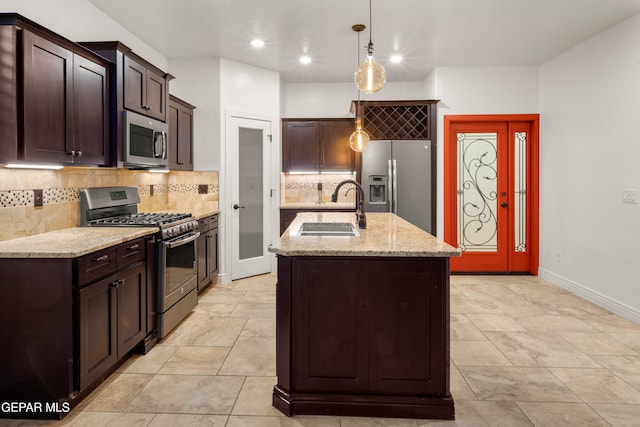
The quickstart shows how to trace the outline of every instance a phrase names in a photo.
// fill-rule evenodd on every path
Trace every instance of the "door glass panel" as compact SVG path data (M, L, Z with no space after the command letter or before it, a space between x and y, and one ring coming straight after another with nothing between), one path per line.
M244 128L240 126L239 131L239 203L240 207L239 212L239 260L263 256L263 162L263 131L259 129Z
M497 132L489 133L457 133L457 174L458 178L457 187L457 209L458 215L457 235L458 247L464 251L471 252L497 252L497 175Z
M527 171L526 167L527 161L526 155L527 151L527 132L515 132L514 139L515 146L514 165L514 186L515 190L514 205L515 231L514 229L515 247L515 252L526 252L527 248L526 236L527 224L527 214L526 183Z

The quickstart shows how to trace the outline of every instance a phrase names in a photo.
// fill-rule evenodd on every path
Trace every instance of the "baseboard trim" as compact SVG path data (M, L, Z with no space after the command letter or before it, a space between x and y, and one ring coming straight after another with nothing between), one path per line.
M570 291L583 298L618 315L636 323L640 324L640 311L592 290L578 283L556 274L543 268L539 268L538 273L539 277L553 284Z

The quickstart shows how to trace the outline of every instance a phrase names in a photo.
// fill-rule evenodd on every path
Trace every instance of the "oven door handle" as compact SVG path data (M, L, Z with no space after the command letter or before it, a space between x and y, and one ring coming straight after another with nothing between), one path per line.
M200 236L200 232L196 231L180 237L165 242L166 246L171 249L190 243L196 240Z

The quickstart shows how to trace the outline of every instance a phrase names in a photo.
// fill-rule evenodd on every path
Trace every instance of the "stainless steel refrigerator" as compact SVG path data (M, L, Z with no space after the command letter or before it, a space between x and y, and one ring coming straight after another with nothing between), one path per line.
M433 235L432 225L431 168L431 142L426 140L375 140L362 152L362 184L365 194L365 212L392 212Z

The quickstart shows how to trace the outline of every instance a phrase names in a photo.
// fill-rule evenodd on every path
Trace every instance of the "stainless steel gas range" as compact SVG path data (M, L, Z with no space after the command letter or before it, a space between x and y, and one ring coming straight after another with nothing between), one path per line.
M181 322L193 309L197 303L197 240L199 236L197 220L190 214L180 213L138 213L139 195L137 187L103 187L80 190L80 218L81 226L101 226L154 227L159 228L156 237L157 293L158 297L156 310L158 314L158 338L163 338Z

